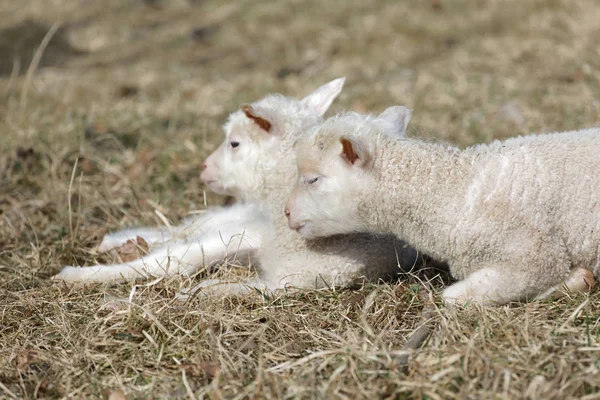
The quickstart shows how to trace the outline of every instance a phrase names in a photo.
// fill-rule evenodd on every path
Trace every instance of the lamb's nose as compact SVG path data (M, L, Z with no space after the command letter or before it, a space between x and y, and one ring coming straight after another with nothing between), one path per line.
M284 211L285 216L288 218L290 217L290 212L288 207L286 207Z
M206 169L207 168L207 164L205 162L203 165L203 169Z

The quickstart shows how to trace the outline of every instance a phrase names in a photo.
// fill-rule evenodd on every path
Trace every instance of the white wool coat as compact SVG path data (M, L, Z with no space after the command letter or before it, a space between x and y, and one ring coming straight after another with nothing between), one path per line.
M531 299L562 281L575 266L591 269L597 277L600 271L600 129L596 129L526 136L469 147L465 150L415 139L401 138L389 131L389 126L380 121L349 113L324 122L307 141L313 145L301 146L300 155L316 165L327 157L326 153L344 136L363 143L372 156L371 170L363 174L371 189L361 190L361 175L357 175L355 189L343 193L344 201L355 205L355 215L347 215L349 229L363 229L374 232L392 232L419 250L449 264L452 275L460 280L484 268L497 272L496 285L503 301Z

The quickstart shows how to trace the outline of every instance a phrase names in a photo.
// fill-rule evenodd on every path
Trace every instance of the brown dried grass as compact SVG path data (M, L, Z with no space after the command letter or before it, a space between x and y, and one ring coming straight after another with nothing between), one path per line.
M419 2L266 1L223 4L217 1L86 1L68 0L16 2L0 1L0 316L0 397L9 398L377 398L597 398L600 387L599 298L596 293L550 302L486 309L451 310L439 304L439 283L423 284L413 276L393 285L372 285L356 290L308 291L218 299L199 296L184 304L174 301L174 294L190 280L172 279L110 286L92 285L70 287L47 280L64 265L115 261L112 255L98 255L93 249L104 233L132 225L160 225L157 209L173 222L220 199L204 192L198 177L201 160L219 143L223 118L241 104L274 91L300 96L330 79L347 75L347 87L332 110L379 111L392 104L407 104L415 109L411 134L468 144L537 131L552 131L597 126L600 119L600 53L598 46L600 11L597 1L491 1L434 0ZM435 328L425 347L413 354L405 367L396 363L408 338L422 323L423 293L433 295ZM53 24L60 22L36 68L34 53Z

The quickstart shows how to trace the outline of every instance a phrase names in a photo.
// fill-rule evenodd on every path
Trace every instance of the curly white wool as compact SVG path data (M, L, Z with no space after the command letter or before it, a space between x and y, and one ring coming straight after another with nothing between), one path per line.
M446 289L443 295L447 302L504 303L515 300L533 299L558 284L575 268L591 269L596 275L600 272L600 176L600 129L596 129L520 137L471 147L465 150L434 143L398 137L397 131L403 131L403 116L383 115L377 118L347 113L323 122L298 145L298 167L302 176L289 201L290 225L307 238L355 231L392 232L420 250L442 261L448 262L453 276L461 281ZM397 126L391 130L389 123L395 121Z

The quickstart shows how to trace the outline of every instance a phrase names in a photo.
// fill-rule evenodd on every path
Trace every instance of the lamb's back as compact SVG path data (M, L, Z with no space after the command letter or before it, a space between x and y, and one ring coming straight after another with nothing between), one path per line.
M559 241L570 252L574 265L588 268L596 266L597 273L600 239L600 128L578 131L526 136L474 147L465 151L473 162L472 181L465 194L465 212L473 227L485 230L485 225L496 224L502 232L504 223L507 232L512 224L519 223Z

